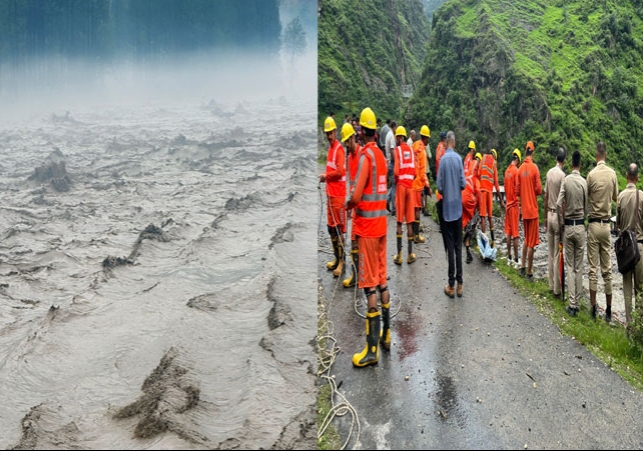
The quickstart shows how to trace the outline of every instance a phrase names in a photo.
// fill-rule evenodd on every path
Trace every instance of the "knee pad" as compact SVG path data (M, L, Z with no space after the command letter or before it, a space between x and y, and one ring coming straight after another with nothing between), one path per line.
M380 294L383 294L389 290L388 286L387 286L383 288L378 288Z
M371 288L364 288L364 292L367 298L370 296L375 295L377 294L376 290Z

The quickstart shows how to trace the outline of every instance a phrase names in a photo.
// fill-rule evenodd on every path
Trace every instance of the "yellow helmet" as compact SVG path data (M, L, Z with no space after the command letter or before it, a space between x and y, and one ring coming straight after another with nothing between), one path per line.
M471 149L476 150L476 146L474 141L472 141L474 140L470 141L468 148Z
M498 155L496 149L491 149L491 154L493 154L495 160L496 159L497 161Z
M475 159L477 159L481 161L482 159L482 157L481 152L480 154L479 152L475 154Z
M428 126L427 125L423 125L420 130L420 135L423 136L431 138L430 137L430 130Z
M523 161L522 160L521 152L517 148L512 152L512 156L515 155L518 157L519 162Z
M367 107L368 108L363 109L360 115L360 125L369 129L374 130L376 129L376 118L375 114L371 108Z
M336 129L336 124L333 118L329 116L329 117L326 118L324 124L324 132L329 132Z
M405 128L402 126L398 126L395 132L395 136L402 136L407 137L407 133Z
M355 135L355 131L353 127L350 123L344 123L341 130L341 142L345 142L353 135Z

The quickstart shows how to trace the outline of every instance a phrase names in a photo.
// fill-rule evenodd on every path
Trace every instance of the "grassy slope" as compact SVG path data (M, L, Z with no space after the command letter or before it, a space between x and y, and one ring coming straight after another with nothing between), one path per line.
M399 112L401 101L401 84L417 84L424 55L424 48L429 32L429 23L420 0L364 0L357 2L346 0L323 0L321 4L322 12L318 22L319 33L318 68L319 98L319 115L322 120L331 110L338 114L337 118L342 119L345 113L358 113L369 104L379 117L395 117Z
M501 166L506 168L513 148L523 148L526 140L533 140L537 147L536 162L544 169L553 164L553 155L559 145L583 152L585 173L591 168L595 143L604 139L610 152L609 161L621 175L627 162L640 160L641 154L638 145L643 137L642 85L643 81L643 1L525 0L518 2L503 0L450 0L434 14L433 32L430 39L420 86L406 113L409 122L428 121L432 128L455 129L462 146L472 138L483 147L496 147L500 153Z

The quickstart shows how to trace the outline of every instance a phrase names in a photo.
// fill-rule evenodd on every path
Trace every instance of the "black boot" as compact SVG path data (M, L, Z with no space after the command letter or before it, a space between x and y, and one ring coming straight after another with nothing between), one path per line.
M473 257L470 251L470 247L468 245L466 248L467 257L466 258L466 263L469 264L473 261Z
M393 259L395 264L400 265L403 263L402 250L402 240L403 236L399 233L396 237L397 241L397 253Z
M357 274L359 266L359 253L357 249L353 249L351 252L351 257L353 265L352 266L352 271L351 276L343 281L343 286L346 288L350 288L355 286L357 279Z
M382 310L381 309L382 315L381 313L382 323L382 335L380 339L380 343L385 350L390 351L390 345L391 341L390 332L390 303L388 304L381 304Z
M327 269L330 270L335 270L337 267L339 263L338 246L338 238L334 236L331 240L332 245L335 258L335 260L327 263Z
M363 367L377 363L379 358L380 321L381 312L377 311L375 312L366 314L366 346L361 352L353 355L352 361L354 366L359 367Z

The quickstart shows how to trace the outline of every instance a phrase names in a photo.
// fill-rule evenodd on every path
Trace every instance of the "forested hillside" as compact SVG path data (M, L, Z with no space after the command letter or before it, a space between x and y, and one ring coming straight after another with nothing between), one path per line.
M398 1L394 0L365 0L357 2L349 0L320 0L320 14L318 19L319 37L318 49L319 69L318 77L319 89L319 114L322 118L331 111L342 113L358 113L367 105L371 106L379 117L396 117L402 106L402 86L407 85L415 86L418 82L430 25L421 0Z
M554 152L561 144L571 150L579 149L583 154L585 171L591 166L596 141L605 140L609 151L608 163L615 167L621 179L626 163L640 160L643 135L643 1L612 2L605 0L527 0L516 2L497 0L450 0L434 13L433 26L419 88L410 102L405 116L411 123L428 122L433 129L455 129L461 148L472 138L483 148L497 147L503 165L508 163L511 148L523 148L526 140L533 140L537 146L536 160L544 168L553 162Z

